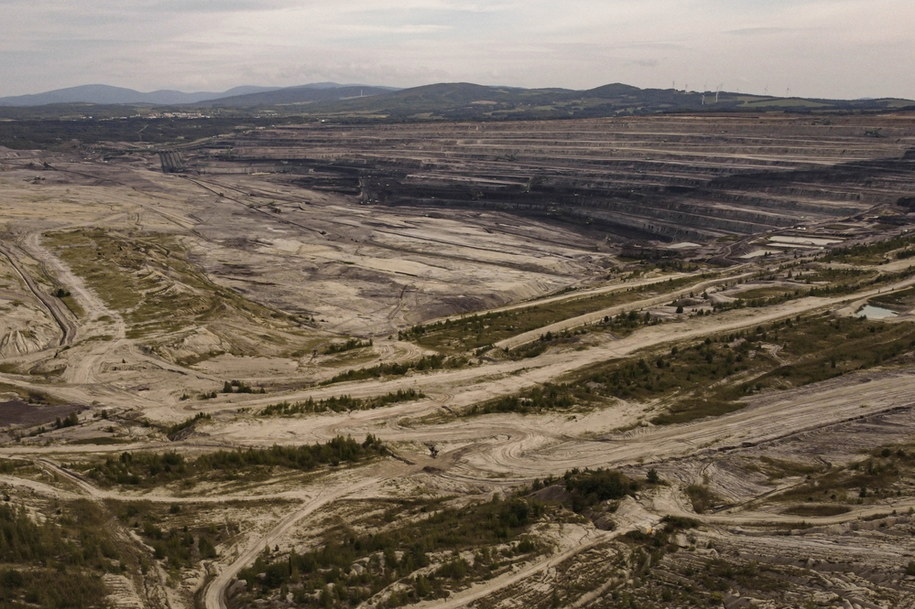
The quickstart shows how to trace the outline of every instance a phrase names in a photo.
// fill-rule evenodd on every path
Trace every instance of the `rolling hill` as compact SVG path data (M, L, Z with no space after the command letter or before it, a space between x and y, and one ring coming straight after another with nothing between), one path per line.
M242 86L233 88L224 92L202 92L186 93L174 90L160 90L144 93L132 89L99 84L93 84L54 90L42 93L7 97L0 98L0 106L38 106L52 104L83 103L100 104L133 104L176 105L197 103L204 100L270 91L275 89L268 87Z
M401 120L506 120L568 118L581 118L683 111L728 111L875 112L915 107L915 101L898 99L836 100L773 97L727 92L699 92L670 89L643 89L619 83L615 83L584 91L555 88L528 89L509 87L484 86L468 83L441 83L396 91L371 97L312 104L308 109L309 113L322 113L335 117L365 117Z
M701 92L672 89L644 89L620 83L614 83L587 90L490 86L463 82L433 84L405 89L355 84L319 83L283 88L239 87L220 93L161 91L146 93L103 85L90 85L32 95L0 98L0 120L45 120L49 118L84 119L130 115L135 117L154 116L166 107L171 111L183 111L207 117L288 118L299 117L340 121L531 120L610 117L678 112L727 112L876 113L915 109L915 101L895 98L840 100L777 97L724 91Z
M200 106L208 106L236 108L268 106L276 106L322 102L333 102L349 99L370 97L398 91L393 88L362 85L340 85L333 83L317 83L300 86L221 97L200 102Z

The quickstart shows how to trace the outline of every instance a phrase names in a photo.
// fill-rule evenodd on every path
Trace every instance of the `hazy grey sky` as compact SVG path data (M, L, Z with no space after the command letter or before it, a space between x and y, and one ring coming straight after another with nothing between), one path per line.
M322 81L402 86L458 81L531 87L552 86L582 89L618 81L642 87L714 89L762 93L841 98L896 96L915 99L915 0L391 0L0 0L0 96L23 94L83 84L101 83L140 89L220 90L243 84L287 86Z

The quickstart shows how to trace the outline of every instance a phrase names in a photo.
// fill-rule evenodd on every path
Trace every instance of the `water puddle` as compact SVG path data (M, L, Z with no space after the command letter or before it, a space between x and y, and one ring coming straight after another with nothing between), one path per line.
M862 317L871 320L876 320L897 317L897 313L888 309L871 305L864 305L856 314L857 317Z

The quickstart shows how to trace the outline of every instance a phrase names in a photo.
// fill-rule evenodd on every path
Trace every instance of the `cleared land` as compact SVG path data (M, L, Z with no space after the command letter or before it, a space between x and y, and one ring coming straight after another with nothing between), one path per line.
M767 115L433 125L307 125L231 133L175 147L189 173L163 174L156 150L117 142L79 151L0 151L0 528L11 542L0 548L0 602L57 607L463 607L903 607L915 605L915 560L911 543L915 506L915 218L915 118ZM867 303L895 314L870 321L855 316ZM40 582L53 573L66 593L50 593Z

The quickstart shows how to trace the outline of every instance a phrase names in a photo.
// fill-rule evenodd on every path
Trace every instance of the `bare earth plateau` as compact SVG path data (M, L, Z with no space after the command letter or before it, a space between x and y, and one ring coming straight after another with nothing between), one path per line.
M829 116L770 113L471 123L346 124L322 123L249 128L163 147L139 142L71 143L44 150L0 149L0 495L0 544L0 607L237 608L325 607L534 608L672 607L889 609L915 607L915 232L915 115L905 114ZM58 599L35 584L54 576L71 595Z

